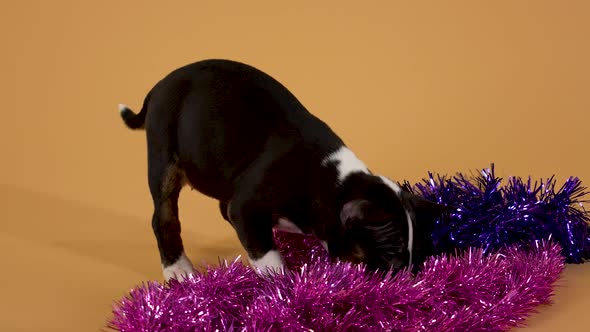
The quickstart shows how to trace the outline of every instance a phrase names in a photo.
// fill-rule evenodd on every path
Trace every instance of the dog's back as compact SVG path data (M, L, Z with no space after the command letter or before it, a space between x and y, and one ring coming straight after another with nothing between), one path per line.
M189 64L172 72L155 85L149 94L145 124L149 145L156 146L160 143L166 146L169 153L175 155L189 182L198 191L219 200L230 200L238 177L265 151L267 158L278 157L304 141L307 147L316 151L305 155L318 157L316 164L320 167L320 156L336 149L343 144L327 125L309 112L289 90L269 75L253 67L236 61L211 59ZM306 160L298 160L299 168Z

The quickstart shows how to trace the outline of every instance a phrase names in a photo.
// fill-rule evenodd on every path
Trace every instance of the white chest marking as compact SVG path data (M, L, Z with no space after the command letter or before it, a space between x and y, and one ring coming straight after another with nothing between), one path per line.
M277 225L274 226L275 229L286 232L300 234L305 234L300 228L286 218L279 218L278 221ZM323 248L329 253L327 241L324 241L320 240L320 242Z
M300 228L286 218L279 218L278 221L277 225L274 226L275 229L291 233L303 234L303 233Z
M409 212L405 211L406 216L408 225L408 241L409 261L409 265L413 264L412 263L413 243L413 225L411 216ZM386 177L382 176L379 176L383 182L387 185L400 197L401 190L400 186L395 183Z
M329 250L327 241L320 241L320 242L322 246L326 251L327 252L329 253Z
M359 172L369 174L369 171L367 167L351 150L344 146L327 156L322 162L323 165L326 165L330 163L335 163L338 171L338 180L341 182L345 180L350 174Z

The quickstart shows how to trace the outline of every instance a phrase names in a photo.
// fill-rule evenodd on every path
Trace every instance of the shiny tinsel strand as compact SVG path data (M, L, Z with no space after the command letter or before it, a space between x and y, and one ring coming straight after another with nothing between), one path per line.
M414 276L404 270L396 275L370 274L361 266L340 262L333 263L319 259L311 263L303 263L300 269L275 275L259 276L237 261L210 268L206 274L197 273L195 277L182 282L173 282L165 286L152 283L132 291L130 296L117 304L110 327L116 330L128 332L151 331L381 331L505 331L522 324L527 315L539 304L549 303L554 285L565 264L559 245L539 240L533 248L508 247L488 255L480 249L469 249L457 255L441 255L428 258L421 272Z
M121 332L200 331L465 331L504 331L523 324L525 318L540 304L549 303L554 285L566 263L581 263L590 257L590 230L588 214L581 205L586 192L578 178L571 177L557 190L554 177L533 183L531 179L510 178L505 186L501 186L502 179L495 176L493 166L470 178L460 173L452 177L430 174L427 178L415 185L403 184L406 189L432 200L453 207L450 216L439 219L432 235L436 253L425 262L417 276L404 271L394 274L369 274L363 266L331 261L320 243L312 237L275 231L275 240L290 269L282 274L259 276L237 259L231 262L221 261L218 266L209 266L205 272L198 272L188 280L161 285L155 282L146 283L131 290L128 295L115 304L109 327Z

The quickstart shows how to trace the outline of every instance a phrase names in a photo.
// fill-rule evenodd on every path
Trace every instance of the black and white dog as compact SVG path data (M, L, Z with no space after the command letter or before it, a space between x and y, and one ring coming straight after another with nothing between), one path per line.
M416 266L431 253L430 228L443 211L443 207L402 190L399 185L385 177L373 174L326 124L313 115L279 82L252 66L229 60L210 59L187 65L172 72L156 84L146 96L141 111L137 114L124 105L120 105L120 114L128 128L146 130L148 161L148 180L154 207L152 225L158 245L165 280L182 279L193 271L193 265L184 252L177 202L182 188L186 185L218 201L222 216L233 226L253 268L262 273L266 269L282 269L284 262L273 241L273 228L315 235L334 259L366 264L370 270Z

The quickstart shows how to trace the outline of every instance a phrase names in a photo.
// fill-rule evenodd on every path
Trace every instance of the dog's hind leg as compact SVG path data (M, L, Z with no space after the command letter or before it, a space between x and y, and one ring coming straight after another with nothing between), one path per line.
M183 185L184 174L166 144L162 144L162 136L157 136L158 142L148 142L148 180L154 208L152 220L153 231L156 237L162 265L164 278L168 281L173 278L180 281L193 272L193 265L185 253L181 236L181 226L178 211L178 198ZM148 141L152 137L148 134Z

